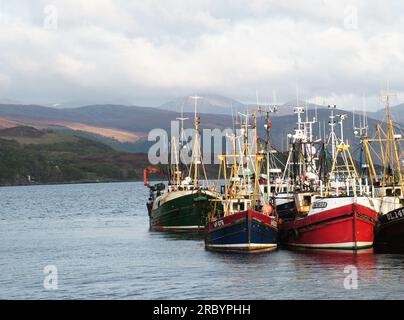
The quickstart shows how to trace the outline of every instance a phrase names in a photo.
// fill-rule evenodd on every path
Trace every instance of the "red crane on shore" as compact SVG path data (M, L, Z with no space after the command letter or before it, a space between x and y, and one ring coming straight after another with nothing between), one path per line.
M148 174L151 173L155 174L157 173L161 173L161 170L157 167L153 166L149 166L145 168L144 167L143 174L144 186L149 186L148 181Z

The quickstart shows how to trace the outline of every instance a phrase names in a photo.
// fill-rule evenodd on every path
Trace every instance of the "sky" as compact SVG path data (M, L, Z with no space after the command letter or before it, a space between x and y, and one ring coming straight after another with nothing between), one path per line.
M384 90L398 94L392 102L404 103L404 0L284 0L280 1L264 0L61 0L0 0L0 100L53 105L97 103L119 103L148 106L156 106L177 97L194 93L214 93L230 97L243 102L255 102L257 91L261 102L284 102L297 99L324 104L336 104L345 109L362 108L364 102L370 111L381 107L380 93Z

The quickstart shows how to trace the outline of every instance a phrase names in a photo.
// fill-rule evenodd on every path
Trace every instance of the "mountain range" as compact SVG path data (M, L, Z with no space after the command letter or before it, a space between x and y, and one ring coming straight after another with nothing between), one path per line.
M190 96L180 97L172 100L161 105L157 107L158 109L177 112L181 113L181 111L188 113L195 113L195 100L197 100L197 113L221 114L230 115L238 111L242 111L246 109L247 105L233 99L222 96L221 95L209 94L210 95ZM197 97L196 99L192 97Z
M30 126L40 129L50 128L61 131L67 135L77 135L98 140L107 144L117 150L133 152L146 152L151 143L146 140L150 130L156 128L170 130L170 121L180 117L180 108L177 107L177 103L184 103L184 117L190 119L185 121L184 126L188 128L193 126L194 109L192 99L178 98L158 108L120 105L92 105L75 108L55 108L36 105L0 104L0 128L8 128L18 126ZM214 95L205 97L198 102L198 114L201 119L201 128L214 129L232 128L236 110L244 112L248 107L251 111L252 107L225 97ZM276 147L282 150L286 149L286 135L294 130L296 122L296 116L293 112L293 103L288 103L280 106L277 113L273 114L273 127L271 132L273 143ZM308 116L311 120L317 113L318 121L313 131L317 135L324 135L324 127L327 132L329 112L326 107L307 104ZM347 139L354 141L352 125L353 112L345 110L337 109L336 113L349 115L344 124ZM372 133L377 121L382 119L384 111L380 110L376 112L368 112L368 118L370 133ZM396 122L400 124L404 122L404 104L392 107L392 113ZM211 108L223 111L223 114L217 113L207 113ZM264 126L259 126L262 134ZM223 110L230 110L226 115Z
M170 132L170 121L182 116L178 110L170 110L169 103L163 109L147 107L116 105L92 105L75 108L58 108L35 105L7 104L0 104L0 185L17 184L136 180L142 179L142 168L149 165L147 153L151 145L156 142L147 139L150 130L160 128ZM272 146L279 151L286 151L288 147L288 134L293 133L296 126L297 118L293 111L293 103L279 106L279 112L272 115L271 140ZM256 106L237 104L230 99L222 100L216 96L203 105L214 108L214 100L224 109L228 107L223 101L230 102L231 106L238 106L227 114L198 112L201 122L201 129L219 129L232 128L237 116L236 111L253 110ZM302 114L302 120L311 120L317 115L317 122L313 127L314 136L324 138L324 132L328 132L329 110L323 106L307 105L308 114ZM358 159L360 140L354 136L353 123L353 113L346 110L336 109L334 114L345 114L349 117L344 123L345 137L353 146L353 155ZM383 119L384 111L368 113L369 136L373 135L376 124ZM404 122L403 112L404 104L392 107L393 120L399 125ZM184 124L184 128L193 128L194 111L189 103L182 115L188 119ZM260 136L265 137L264 118L258 117L257 125ZM212 177L217 174L217 167L207 166L208 174ZM217 156L212 154L211 162ZM357 124L359 115L355 115ZM339 134L339 125L335 128Z

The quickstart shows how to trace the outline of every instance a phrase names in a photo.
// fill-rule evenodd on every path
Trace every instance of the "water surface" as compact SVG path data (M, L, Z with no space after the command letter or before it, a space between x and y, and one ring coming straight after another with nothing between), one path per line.
M10 187L0 187L0 299L370 299L404 299L404 254L309 252L278 250L274 252L250 255L217 253L206 251L202 239L196 236L167 234L149 231L146 206L147 190L140 183L119 183ZM56 266L58 273L58 290L48 290L44 288L44 268L47 264ZM355 266L358 271L358 289L349 289L344 288L344 279L350 274L344 273L345 266Z

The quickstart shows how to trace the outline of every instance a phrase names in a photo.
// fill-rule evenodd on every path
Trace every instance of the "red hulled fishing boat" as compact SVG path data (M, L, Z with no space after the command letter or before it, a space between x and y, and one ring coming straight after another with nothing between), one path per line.
M283 224L283 229L285 233L287 245L295 247L315 249L344 249L355 250L368 248L373 245L374 235L374 227L377 219L377 215L373 208L371 200L367 197L356 197L352 196L346 197L338 196L336 197L318 197L307 215Z
M377 218L373 199L368 185L362 185L362 180L358 174L352 157L349 151L350 146L344 142L342 125L345 115L341 115L339 123L341 127L341 139L334 138L335 144L332 151L333 162L331 170L327 178L325 189L321 181L318 185L317 192L311 195L309 201L300 202L295 200L295 205L297 209L297 214L293 220L285 221L282 225L282 239L286 246L311 249L341 249L356 250L372 247L374 239L374 231ZM307 208L299 211L299 206ZM332 124L336 123L331 119ZM332 134L334 134L332 126Z

